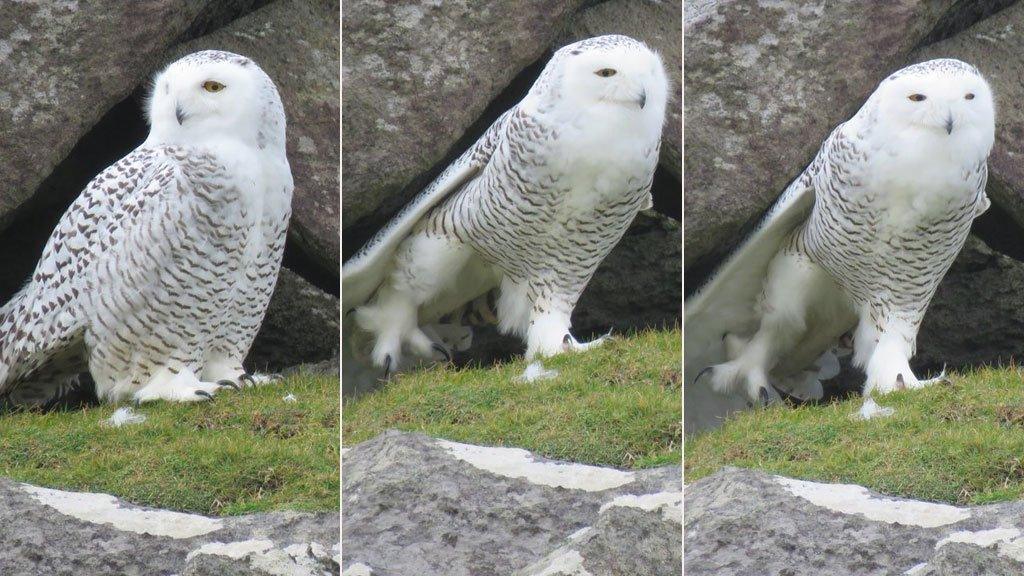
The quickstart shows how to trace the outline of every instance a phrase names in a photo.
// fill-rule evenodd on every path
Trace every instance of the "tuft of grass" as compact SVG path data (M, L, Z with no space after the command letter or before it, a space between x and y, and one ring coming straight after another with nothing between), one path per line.
M1024 498L1024 383L1020 369L1012 368L984 368L951 376L952 384L897 392L876 399L880 405L895 408L894 416L863 421L851 417L863 404L860 398L825 405L794 408L780 406L738 414L718 429L686 437L684 474L690 483L727 465L750 468L810 480L859 484L889 495L959 504L980 504Z
M69 412L26 412L0 415L0 476L57 489L108 493L137 504L210 515L232 515L282 509L309 510L336 510L339 502L339 383L337 377L300 374L286 377L283 381L240 391L222 390L212 402L181 404L157 402L134 409L148 418L145 422L112 429L102 424L118 407L106 405ZM298 401L284 403L283 396L292 393Z
M468 443L525 448L550 458L635 469L681 462L681 337L678 329L663 331L647 331L627 337L616 338L588 352L561 355L542 361L545 368L559 371L556 378L525 383L517 380L528 364L523 360L482 368L457 369L446 365L400 375L379 390L344 402L342 423L344 443L350 446L371 438L388 429L401 429Z

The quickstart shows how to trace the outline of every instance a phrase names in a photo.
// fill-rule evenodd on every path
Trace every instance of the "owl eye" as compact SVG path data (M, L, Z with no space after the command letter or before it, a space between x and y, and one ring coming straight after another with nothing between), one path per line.
M968 93L965 95L965 99L968 100L973 100L975 97L976 96L972 93Z
M214 93L219 92L225 88L225 85L216 81L208 80L202 84L203 89L209 92Z
M915 102L920 102L926 100L927 97L922 94L916 93L908 96L908 100Z
M601 77L605 78L613 76L618 72L614 69L610 68L604 68L599 70L594 73Z

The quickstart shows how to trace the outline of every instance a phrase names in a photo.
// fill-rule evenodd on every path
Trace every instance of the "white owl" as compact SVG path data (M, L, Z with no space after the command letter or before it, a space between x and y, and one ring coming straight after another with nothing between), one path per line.
M990 206L985 191L988 156L994 140L994 107L991 89L975 67L955 59L938 59L909 66L885 78L857 114L831 132L810 166L792 183L748 240L685 306L685 422L689 431L716 425L728 412L777 400L776 387L805 396L821 394L820 380L836 372L838 364L828 351L844 333L853 330L853 364L866 372L864 394L924 386L935 380L918 380L908 363L915 353L917 333L932 296L967 238L972 221Z
M61 393L84 370L92 374L98 398L112 402L126 399L190 401L209 399L222 387L252 384L266 377L247 375L242 365L260 325L277 279L288 224L293 182L285 150L285 114L274 83L251 59L227 52L203 51L179 59L155 77L148 106L149 136L141 146L94 178L63 216L49 240L30 282L0 310L0 394L16 402L38 403Z
M500 117L485 134L343 267L343 305L360 329L372 335L372 363L386 371L395 368L406 351L420 357L444 357L451 351L423 327L493 289L500 288L496 304L499 330L525 338L527 357L585 348L593 343L579 343L570 335L570 318L577 301L597 267L622 236L638 211L651 206L650 187L657 162L669 86L660 58L640 42L624 36L600 36L560 48L522 101Z

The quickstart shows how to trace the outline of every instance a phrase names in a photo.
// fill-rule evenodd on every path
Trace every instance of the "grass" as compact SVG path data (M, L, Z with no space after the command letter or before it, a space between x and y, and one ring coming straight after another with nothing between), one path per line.
M1019 368L984 368L964 374L953 374L952 384L899 392L878 398L880 405L895 408L895 416L867 421L850 418L861 406L860 398L821 406L793 408L782 406L742 413L718 429L687 438L685 446L685 472L687 482L692 482L726 465L746 467L804 479L860 484L886 494L959 504L980 504L1024 498L1024 384Z
M552 379L524 383L516 380L527 364L522 360L484 368L457 369L447 365L400 375L381 389L346 402L343 407L343 436L345 445L350 446L373 437L387 429L415 431L455 441L486 445L522 447L550 458L633 469L681 462L681 399L680 380L681 337L679 330L645 332L612 340L600 347L583 353L560 355L544 361L545 368L557 370L560 374Z
M213 402L185 404L151 403L135 409L148 418L145 422L114 429L100 424L117 408L108 404L72 412L18 413L0 416L0 476L53 488L110 493L134 503L210 515L231 515L280 509L337 510L339 498L339 463L338 378L295 374L278 383L241 391L223 390ZM298 402L285 402L281 399L290 392Z

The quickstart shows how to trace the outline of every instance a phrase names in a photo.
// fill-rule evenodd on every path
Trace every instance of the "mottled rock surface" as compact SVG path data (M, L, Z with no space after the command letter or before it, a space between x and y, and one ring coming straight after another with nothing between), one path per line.
M826 484L789 479L749 470L726 468L687 486L685 490L685 566L687 575L744 576L755 574L789 576L840 574L851 576L984 574L993 576L1024 573L1024 503L1016 502L970 507L962 507L888 497L854 485Z
M0 571L4 574L59 576L67 575L114 576L142 576L180 574L192 576L224 576L236 574L257 574L267 576L322 576L339 573L338 514L285 512L221 518L215 518L134 506L104 494L66 492L41 488L0 479Z
M686 2L685 23L685 112L687 133L685 215L686 266L724 256L809 162L833 127L851 116L885 75L903 66L913 49L924 39L955 1L905 0L881 3L784 0L756 5L740 0L724 0L715 2Z
M483 574L550 575L591 574L676 575L681 573L680 504L680 467L625 471L546 460L519 449L481 447L436 440L419 434L388 432L346 451L342 457L345 574L367 574L395 576L466 576Z

